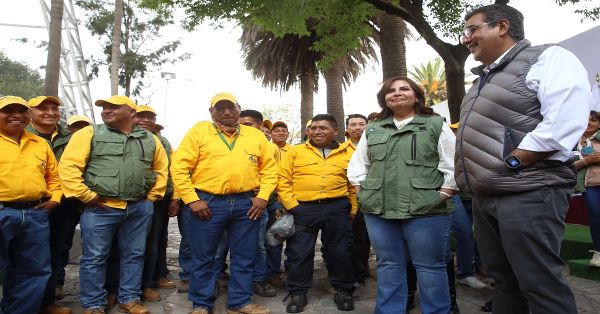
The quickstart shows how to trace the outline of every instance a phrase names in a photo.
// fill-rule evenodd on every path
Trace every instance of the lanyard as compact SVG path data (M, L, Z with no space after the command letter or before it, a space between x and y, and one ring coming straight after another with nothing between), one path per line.
M222 133L216 126L214 123L213 126L214 127L218 134L218 135L223 142L229 149L231 151L232 151L234 147L239 136L240 132L239 127L235 134L235 136L233 140L230 145Z

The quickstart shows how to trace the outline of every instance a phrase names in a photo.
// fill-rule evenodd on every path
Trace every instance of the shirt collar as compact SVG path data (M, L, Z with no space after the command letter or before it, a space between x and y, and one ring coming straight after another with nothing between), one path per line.
M508 53L511 50L516 46L516 43L513 45L508 49L501 55L491 64L485 67L483 70L486 74L490 71L496 67L497 67L500 62Z

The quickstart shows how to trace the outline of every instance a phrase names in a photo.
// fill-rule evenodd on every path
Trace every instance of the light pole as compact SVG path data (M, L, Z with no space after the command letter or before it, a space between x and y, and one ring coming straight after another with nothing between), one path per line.
M173 79L176 79L176 74L172 72L161 72L161 78L165 79L166 81L165 101L163 122L165 127L167 127L167 111L168 97L168 93L169 81Z

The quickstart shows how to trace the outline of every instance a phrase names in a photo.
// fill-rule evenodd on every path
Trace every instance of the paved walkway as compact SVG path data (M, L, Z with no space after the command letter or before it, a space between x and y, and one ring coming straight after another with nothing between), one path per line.
M317 248L314 279L314 287L309 293L308 300L309 304L305 309L305 314L330 313L344 313L337 310L333 302L333 295L327 291L330 287L326 279L326 274L321 256ZM600 283L584 279L569 276L569 281L575 295L579 313L600 313ZM187 298L187 294L177 293L175 289L159 291L163 296L161 301L146 303L150 308L151 313L182 314L191 311L191 305ZM462 314L484 313L479 309L491 297L492 289L475 290L458 284L458 302ZM75 313L81 313L82 311L79 301L79 280L78 276L79 266L71 263L67 268L67 283L65 287L66 296L60 303L71 307ZM355 311L350 313L368 314L373 312L376 294L376 280L368 278L364 287L358 288L355 293ZM176 219L171 219L169 227L169 246L167 254L171 278L176 279L179 271L177 260L178 248L180 237L178 231ZM255 301L270 308L273 313L285 313L285 303L282 301L286 294L285 290L279 290L277 296L272 298L255 297ZM226 312L225 301L225 293L221 293L216 300L215 314ZM114 308L108 313L119 313L118 308ZM414 309L409 314L421 313L419 309ZM372 256L372 269L375 270L374 256ZM374 270L371 275L375 275Z

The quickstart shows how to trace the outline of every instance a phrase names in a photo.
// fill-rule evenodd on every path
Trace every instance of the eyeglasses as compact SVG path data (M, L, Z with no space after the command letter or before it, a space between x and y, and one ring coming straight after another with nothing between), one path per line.
M460 43L464 43L465 39L472 36L477 30L481 28L485 25L494 25L498 22L488 22L478 25L471 25L462 30L464 31L459 36L459 41Z

